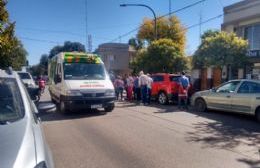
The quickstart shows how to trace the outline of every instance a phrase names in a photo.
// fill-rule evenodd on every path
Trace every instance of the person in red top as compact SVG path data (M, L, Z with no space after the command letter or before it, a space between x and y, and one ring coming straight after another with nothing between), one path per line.
M45 88L45 81L42 77L42 75L39 79L38 83L40 91L42 92L40 93L43 93Z
M133 92L134 80L132 76L130 75L129 74L126 80L127 92L127 98L130 102L132 100L133 96Z

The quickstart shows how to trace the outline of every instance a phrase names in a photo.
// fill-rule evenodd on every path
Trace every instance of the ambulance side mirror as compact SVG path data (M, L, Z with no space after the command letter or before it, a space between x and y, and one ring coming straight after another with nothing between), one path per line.
M62 80L60 73L59 75L58 73L55 77L55 83L60 83Z

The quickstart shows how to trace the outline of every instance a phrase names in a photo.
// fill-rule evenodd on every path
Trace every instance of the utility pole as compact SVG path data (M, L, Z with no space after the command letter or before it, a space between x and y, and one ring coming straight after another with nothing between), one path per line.
M202 11L201 9L199 16L199 38L201 42L202 28Z
M90 35L88 35L88 52L91 53L92 51L92 36Z
M86 51L89 51L89 47L88 40L89 42L88 33L88 7L87 0L85 0L85 20L86 24L85 22L86 26L85 24L86 28L85 26L86 30L85 29L86 33L86 41L85 48L86 46Z
M171 5L171 0L169 0L169 19L171 16L171 10L172 12Z

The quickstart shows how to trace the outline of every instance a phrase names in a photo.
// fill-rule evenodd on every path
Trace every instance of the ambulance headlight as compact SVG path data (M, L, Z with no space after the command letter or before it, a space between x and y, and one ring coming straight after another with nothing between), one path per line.
M78 90L67 90L66 95L69 96L82 96L81 92Z
M115 91L112 89L107 90L105 92L105 96L115 96Z

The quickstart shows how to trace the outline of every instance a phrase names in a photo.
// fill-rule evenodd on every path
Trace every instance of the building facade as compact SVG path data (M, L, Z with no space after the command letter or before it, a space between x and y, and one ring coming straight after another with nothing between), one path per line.
M129 66L130 61L133 59L135 52L128 44L118 43L106 43L99 45L99 46L96 52L100 55L105 65L107 70L111 73L113 73L117 75L122 75L131 73Z
M247 55L249 58L249 64L245 66L245 68L237 71L237 77L240 78L248 78L259 79L260 81L260 0L244 0L242 1L226 7L224 9L224 22L222 25L222 30L228 32L233 32L235 33L239 36L247 40L248 40L249 46Z

